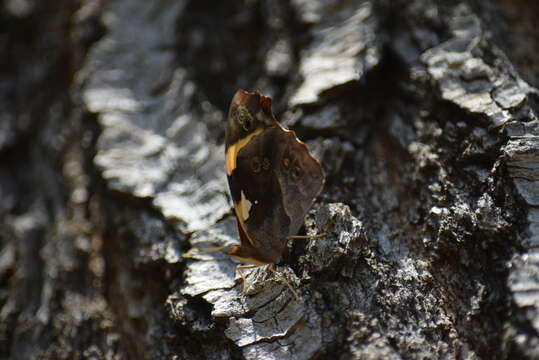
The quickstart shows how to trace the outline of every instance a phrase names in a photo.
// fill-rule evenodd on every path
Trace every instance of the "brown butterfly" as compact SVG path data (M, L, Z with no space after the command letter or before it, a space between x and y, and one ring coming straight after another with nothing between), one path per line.
M233 248L227 253L245 264L261 265L278 262L281 258L288 239L295 237L304 222L304 218L316 196L321 192L324 182L324 173L318 161L311 156L306 145L297 138L294 132L285 128L277 122L271 108L271 99L256 92L250 93L239 89L232 99L227 119L225 160L227 177L236 215L241 244Z

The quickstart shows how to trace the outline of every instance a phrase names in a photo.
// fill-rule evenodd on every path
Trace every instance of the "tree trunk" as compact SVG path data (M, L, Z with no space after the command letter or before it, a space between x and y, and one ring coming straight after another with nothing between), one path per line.
M175 0L57 1L5 0L0 8L0 243L0 357L16 359L329 359L490 359L539 358L539 59L539 4L535 1L324 0L254 1ZM306 218L303 233L324 233L324 237L290 241L274 273L263 267L245 271L245 282L235 273L235 262L222 252L184 256L189 249L232 244L239 241L224 171L224 134L228 104L238 88L258 91L272 98L276 117L306 142L327 173L325 187Z

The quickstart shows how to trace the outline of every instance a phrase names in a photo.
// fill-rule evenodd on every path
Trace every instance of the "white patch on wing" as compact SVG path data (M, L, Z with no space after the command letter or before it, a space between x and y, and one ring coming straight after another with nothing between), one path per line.
M242 212L243 221L247 221L247 220L249 217L249 213L252 206L252 204L245 196L244 192L242 191L241 190L241 195L240 204Z

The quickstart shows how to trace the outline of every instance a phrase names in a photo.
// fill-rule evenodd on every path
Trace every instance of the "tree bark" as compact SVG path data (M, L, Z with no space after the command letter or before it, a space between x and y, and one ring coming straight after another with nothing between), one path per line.
M91 358L96 359L426 359L539 359L539 93L539 29L539 3L531 1L334 0L244 1L176 0L56 1L6 0L0 5L0 217L0 357L15 359ZM305 221L305 234L325 233L325 237L290 241L275 273L260 267L246 273L245 287L235 271L236 264L222 252L184 256L191 249L239 242L224 171L224 133L228 104L236 89L257 90L272 98L276 117L307 143L326 171L326 185Z

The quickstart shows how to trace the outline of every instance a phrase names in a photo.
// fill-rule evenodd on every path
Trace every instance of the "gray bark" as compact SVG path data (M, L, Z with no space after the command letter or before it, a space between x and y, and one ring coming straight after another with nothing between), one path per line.
M7 0L0 2L0 296L0 358L185 359L431 359L539 359L539 97L538 28L539 4L524 1L334 0L245 1L175 0L57 1ZM325 237L290 241L275 274L263 268L246 271L246 290L235 272L235 263L222 252L183 257L189 249L237 243L238 237L225 179L223 146L227 105L238 87L272 96L276 116L306 141L326 171L326 185L305 221L305 233L325 233Z

